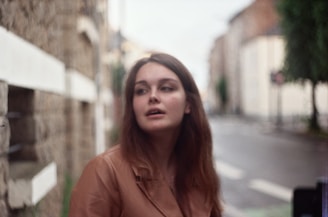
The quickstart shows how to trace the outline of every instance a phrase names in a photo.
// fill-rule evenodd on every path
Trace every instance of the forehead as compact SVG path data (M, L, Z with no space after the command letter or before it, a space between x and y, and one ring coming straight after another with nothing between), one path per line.
M171 79L175 80L180 81L180 80L176 74L172 71L164 66L160 64L152 62L148 63L147 63L140 68L136 75L136 82L143 80L148 81L163 79Z

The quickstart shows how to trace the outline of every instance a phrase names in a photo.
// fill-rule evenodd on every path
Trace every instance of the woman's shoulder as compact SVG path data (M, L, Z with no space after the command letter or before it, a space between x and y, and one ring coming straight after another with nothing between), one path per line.
M83 171L83 174L87 174L87 176L97 177L102 179L105 180L111 179L116 176L114 175L121 171L128 171L130 166L128 162L123 156L120 145L114 145L116 146L110 148L104 152L96 156L89 161L86 165Z
M117 166L122 165L126 165L128 164L127 160L123 157L121 145L119 144L111 147L102 153L93 158L90 162L91 164L94 163L99 165L100 164L105 164L113 166L113 165Z
M112 146L99 155L99 157L110 157L117 156L115 157L122 155L122 149L120 144L115 144L117 145Z

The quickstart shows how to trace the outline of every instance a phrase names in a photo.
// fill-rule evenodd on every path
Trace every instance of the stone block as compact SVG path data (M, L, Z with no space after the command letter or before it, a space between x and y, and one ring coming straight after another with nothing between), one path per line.
M0 3L1 9L1 11L3 15L7 15L2 17L4 18L1 20L1 24L5 27L9 29L10 29L13 27L14 23L15 13L18 9L19 6L17 1L2 1L1 5Z
M34 91L34 94L32 102L34 109L34 111L45 111L49 112L50 111L54 111L59 112L64 110L65 106L65 97L58 95L49 93L42 91Z
M66 121L64 113L51 113L42 117L42 121L45 127L45 137L55 137L62 134L65 134L66 130L65 121Z
M59 134L39 141L35 143L27 144L23 144L20 149L16 152L10 155L10 159L13 161L28 161L49 162L55 160L57 164L61 165L62 162L63 166L66 162L66 151L65 147L66 138L65 134Z
M4 197L7 191L7 185L9 172L9 168L8 161L7 162L6 158L0 158L0 199Z
M4 116L7 112L8 106L8 86L6 82L0 80L0 116Z
M11 138L11 144L18 143L33 143L55 136L66 133L66 121L65 116L63 112L56 113L52 112L53 113L48 113L29 115L10 119L11 133L12 131Z
M34 206L56 185L57 181L57 173L56 164L53 162L48 164L44 164L32 162L15 162L10 165L10 175L8 185L8 200L10 208L22 208L25 206Z
M6 204L4 200L0 198L0 216L3 217L8 217L9 215L8 213Z
M0 154L3 154L7 152L8 151L10 136L10 128L9 123L7 118L3 116L0 116Z

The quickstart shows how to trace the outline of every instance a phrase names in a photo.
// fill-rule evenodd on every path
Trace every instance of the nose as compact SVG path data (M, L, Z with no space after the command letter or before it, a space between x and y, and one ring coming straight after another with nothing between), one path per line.
M151 94L149 98L149 103L151 104L160 102L159 101L159 99L155 90L151 91Z

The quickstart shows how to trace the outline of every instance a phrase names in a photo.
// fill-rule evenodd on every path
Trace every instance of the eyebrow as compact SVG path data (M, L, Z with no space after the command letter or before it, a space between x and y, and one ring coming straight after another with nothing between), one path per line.
M163 78L159 80L159 83L171 82L171 81L175 83L178 83L178 80L170 78ZM137 81L136 80L135 85L139 84L143 84L143 85L147 84L147 81L145 80L139 80L141 81Z

